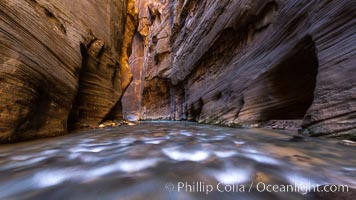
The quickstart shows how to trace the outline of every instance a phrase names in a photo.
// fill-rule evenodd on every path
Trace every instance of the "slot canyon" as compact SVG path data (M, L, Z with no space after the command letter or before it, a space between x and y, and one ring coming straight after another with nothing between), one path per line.
M0 153L0 199L246 199L355 199L356 192L356 1L349 0L0 0Z

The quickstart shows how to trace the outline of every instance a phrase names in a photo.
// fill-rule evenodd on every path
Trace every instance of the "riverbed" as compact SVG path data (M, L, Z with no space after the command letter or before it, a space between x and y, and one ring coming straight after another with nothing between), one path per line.
M41 199L45 200L80 199L242 199L318 199L315 189L322 185L334 185L334 189L338 186L343 185L352 188L356 187L356 149L352 146L348 146L337 140L305 137L294 134L264 129L241 129L185 122L142 122L136 125L81 131L64 136L20 143L0 146L0 199Z

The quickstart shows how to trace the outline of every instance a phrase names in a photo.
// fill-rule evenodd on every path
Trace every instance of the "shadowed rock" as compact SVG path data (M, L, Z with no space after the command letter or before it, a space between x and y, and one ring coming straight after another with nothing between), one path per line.
M127 13L135 14L127 9L130 2L111 0L98 3L94 1L53 1L49 2L44 0L5 0L0 2L0 102L0 142L12 142L22 140L59 135L67 132L67 126L73 127L92 126L98 125L106 116L121 97L122 93L129 83L131 74L127 62L130 44L133 32L132 23L127 20ZM72 113L69 120L70 111Z
M143 108L152 108L149 115L142 115L143 119L159 119L163 116L173 119L180 119L185 116L190 120L206 123L251 126L261 126L272 120L299 120L303 123L293 130L304 128L301 132L314 136L325 136L355 139L355 112L356 108L355 93L356 84L355 55L354 18L355 2L350 0L334 1L271 1L253 0L233 1L229 0L215 1L211 0L205 1L159 1L151 0L139 5L140 27L149 27L150 32L144 32L148 43L145 50L145 60L142 66L143 76L141 85L144 89L141 113L148 112ZM157 86L152 80L165 79L166 85L157 84L171 94L151 96L147 99L147 94L154 93ZM151 21L143 20L145 16L151 16ZM159 56L163 51L166 61ZM150 13L146 13L146 6L150 7ZM179 92L175 92L177 87L181 88Z

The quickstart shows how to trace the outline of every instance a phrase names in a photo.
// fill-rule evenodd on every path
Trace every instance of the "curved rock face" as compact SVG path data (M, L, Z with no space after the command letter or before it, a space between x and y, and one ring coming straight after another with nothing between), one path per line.
M0 8L0 142L9 142L63 134L72 129L96 126L104 120L115 120L124 117L132 119L155 119L190 120L206 123L245 126L291 127L314 136L324 135L355 139L356 113L355 23L356 3L352 0L329 1L289 0L203 0L93 0L79 1L65 0L57 1L35 0L1 0ZM132 84L122 96L133 77Z
M65 134L68 126L73 127L94 126L101 122L107 116L118 101L131 79L131 74L127 63L131 39L134 29L134 10L126 10L133 1L112 0L98 1L94 0L80 1L65 0L61 1L31 0L1 0L0 5L0 120L0 142L8 142Z
M142 89L142 96L136 95L141 106L138 110L142 119L186 119L206 123L255 126L275 121L291 121L305 133L316 136L325 135L336 137L346 137L355 139L356 117L356 77L355 56L356 52L355 23L356 4L353 0L330 1L299 1L229 0L213 1L173 0L167 1L150 0L139 3L139 33L144 39L144 60L139 70L143 73L138 79Z

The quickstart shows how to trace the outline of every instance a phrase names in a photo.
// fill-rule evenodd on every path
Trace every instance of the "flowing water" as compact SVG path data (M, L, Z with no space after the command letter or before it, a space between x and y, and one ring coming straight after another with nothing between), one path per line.
M133 126L125 126L85 131L60 137L0 146L0 199L56 199L60 200L67 199L194 199L316 199L315 192L311 191L306 195L306 188L316 188L317 184L322 185L328 184L356 186L356 151L354 147L341 144L340 141L312 138L304 138L285 133L260 129L240 129L181 122L146 122ZM278 185L278 192L267 190L268 185ZM294 184L287 191L282 187Z

